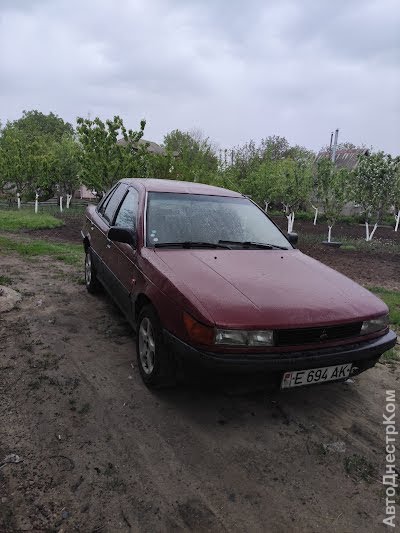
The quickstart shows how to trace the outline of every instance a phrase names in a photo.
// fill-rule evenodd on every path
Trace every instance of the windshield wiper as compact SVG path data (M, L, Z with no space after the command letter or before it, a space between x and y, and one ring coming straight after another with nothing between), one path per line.
M253 247L267 249L273 249L288 250L288 248L268 243L260 243L248 241L238 241L222 240L217 241L221 244L232 245L234 245L246 247Z
M206 248L217 249L215 248L222 249L229 249L229 246L222 243L205 242L187 241L182 242L168 242L154 243L154 247L160 248L163 247L167 248L171 247L188 249L191 248Z

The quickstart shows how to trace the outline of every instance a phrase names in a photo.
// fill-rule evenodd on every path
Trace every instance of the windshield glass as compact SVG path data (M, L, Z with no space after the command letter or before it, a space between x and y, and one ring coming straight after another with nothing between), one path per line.
M293 248L287 240L262 211L246 198L214 196L193 194L167 193L148 193L146 242L149 247L166 243L199 242L216 244L220 241L253 242L288 248Z

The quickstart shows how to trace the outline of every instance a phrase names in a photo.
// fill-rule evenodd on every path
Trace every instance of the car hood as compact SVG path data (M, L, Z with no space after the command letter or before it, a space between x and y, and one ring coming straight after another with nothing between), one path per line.
M220 326L225 327L281 328L318 326L357 321L370 318L387 312L387 306L371 293L343 275L296 250L279 251L275 250L156 250L151 254L153 265L165 274L176 288L200 310L207 311L204 315Z

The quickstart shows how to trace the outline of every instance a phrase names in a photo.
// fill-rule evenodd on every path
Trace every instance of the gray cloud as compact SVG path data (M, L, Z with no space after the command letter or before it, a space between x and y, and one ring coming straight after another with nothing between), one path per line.
M0 6L0 120L14 119L25 109L37 108L46 112L52 110L72 122L78 115L123 116L130 127L136 126L143 115L147 120L147 137L161 141L164 134L174 128L200 128L224 147L276 133L287 136L289 141L317 149L328 141L331 130L339 126L341 139L400 153L400 31L400 6L396 0L340 0L336 2L283 0L278 3L253 0L247 2L163 0L136 1L120 0L117 4L111 0L37 0L29 2L2 0Z

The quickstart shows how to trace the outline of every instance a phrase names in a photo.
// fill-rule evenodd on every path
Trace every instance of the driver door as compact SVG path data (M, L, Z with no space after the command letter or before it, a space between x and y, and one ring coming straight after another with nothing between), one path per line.
M140 272L137 268L137 252L135 248L129 244L125 243L114 242L107 240L107 249L104 260L106 268L109 271L112 296L127 317L129 321L133 321L131 294L137 282ZM138 192L130 186L117 211L112 225L136 230L137 224L138 202Z

